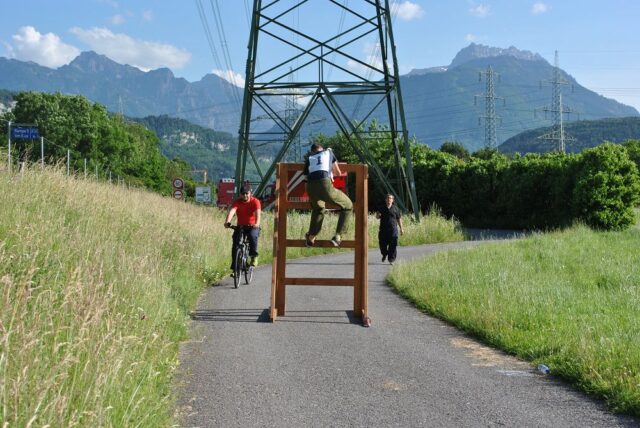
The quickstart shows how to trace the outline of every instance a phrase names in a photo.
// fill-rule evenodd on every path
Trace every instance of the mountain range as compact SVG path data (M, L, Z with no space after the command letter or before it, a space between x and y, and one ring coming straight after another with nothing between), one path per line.
M103 104L111 111L118 112L130 117L138 117L167 115L186 119L192 122L209 128L237 133L239 112L233 108L237 105L235 97L242 94L242 90L214 74L207 74L198 82L189 82L183 78L177 78L167 67L145 72L132 66L119 64L105 56L90 51L82 53L67 65L54 69L44 67L32 62L26 62L0 57L0 88L15 91L28 91L57 92L82 95L93 101Z
M476 150L484 145L484 126L479 124L479 118L483 115L486 90L486 72L490 66L495 73L494 87L496 98L496 112L499 117L497 134L499 143L523 131L552 124L544 116L543 107L551 104L551 87L549 83L554 74L554 67L537 54L511 47L504 49L472 44L459 52L449 65L412 71L400 78L408 131L422 143L438 148L444 141L458 141L470 150ZM79 94L106 105L108 109L132 117L140 117L165 115L182 118L199 125L237 135L242 90L216 75L208 74L195 83L175 77L169 69L163 68L146 72L127 65L122 65L94 52L83 52L69 64L54 70L34 63L0 57L0 88L14 91L25 90ZM581 119L638 116L638 110L597 94L580 85L573 77L561 70L559 75L570 84L564 86L563 104L578 112ZM314 132L333 133L336 129L332 120L325 120ZM358 100L344 108L356 108ZM258 121L253 127L261 126ZM367 108L366 102L360 107Z
M471 44L459 52L449 65L413 71L401 77L401 86L408 131L420 142L437 149L444 141L460 142L472 152L484 146L484 121L487 86L487 73L490 66L493 76L498 144L523 131L552 125L551 114L545 117L544 108L552 105L552 86L549 82L553 80L555 68L539 55L511 47L507 49L492 48L476 44ZM585 119L638 116L638 111L634 108L604 97L582 86L570 75L559 69L559 79L567 82L563 87L563 106L571 108L576 114L566 117L565 121ZM360 109L365 110L371 106L364 103ZM351 107L347 105L345 109L349 112Z

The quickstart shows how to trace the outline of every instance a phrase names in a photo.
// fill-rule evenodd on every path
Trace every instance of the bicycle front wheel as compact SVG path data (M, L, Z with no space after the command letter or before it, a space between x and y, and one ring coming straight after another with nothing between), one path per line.
M242 271L243 264L242 257L242 251L239 247L236 251L234 259L235 263L234 264L235 267L234 272L234 287L238 289L240 282L240 278Z
M244 272L245 280L246 284L248 284L251 282L253 275L253 269L255 269L251 266L247 266Z

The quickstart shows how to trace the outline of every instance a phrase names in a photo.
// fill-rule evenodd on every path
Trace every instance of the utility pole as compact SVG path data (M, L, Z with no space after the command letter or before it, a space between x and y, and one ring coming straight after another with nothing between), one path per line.
M11 128L12 122L8 120L8 171L10 175L12 169L12 165L11 160L12 162L11 155Z
M482 81L482 76L485 75L486 85L486 91L484 95L476 95L474 98L474 104L479 96L485 98L485 115L479 116L479 124L481 119L484 119L485 123L485 148L496 149L497 147L497 131L496 133L497 120L501 118L496 115L495 99L502 99L504 103L504 98L495 96L494 83L494 77L499 77L498 73L494 72L491 66L488 66L486 72L479 72L479 81Z
M552 142L555 150L564 154L566 147L566 143L575 141L575 138L567 135L564 129L563 116L565 114L574 113L573 109L563 106L562 99L562 93L561 86L570 84L567 80L561 77L560 72L558 50L555 51L554 65L553 80L546 82L552 84L552 104L541 109L545 114L549 112L553 114L553 129L549 132L537 138Z
M238 144L234 193L238 193L240 185L246 180L248 159L252 158L261 182L254 192L259 196L266 189L277 166L295 143L304 125L309 124L313 109L317 106L331 117L362 163L369 164L370 172L385 192L393 194L399 207L404 210L412 210L417 220L420 214L417 198L411 153L402 97L389 0L370 0L358 2L318 2L274 0L266 1L254 0L246 66L246 75ZM393 147L394 157L391 161L395 166L384 172L369 149L369 139L389 139ZM278 141L282 144L265 174L260 171L253 148ZM375 38L374 43L379 52L374 61L356 56L365 37ZM265 133L251 128L254 119L265 114L269 116L273 125ZM360 117L346 112L358 97L367 97L366 108ZM294 109L286 108L291 117L279 112L288 95L301 101ZM373 134L366 130L363 125L375 119L382 126ZM322 19L326 24L311 32L318 22L318 7L323 7ZM304 22L296 29L287 20L294 15ZM338 31L330 30L328 22L341 22ZM279 56L273 55L275 44L283 49ZM258 61L263 72L256 71Z
M208 180L208 169L204 168L205 169L199 169L191 170L190 173L196 173L201 172L203 175L203 183L206 184Z

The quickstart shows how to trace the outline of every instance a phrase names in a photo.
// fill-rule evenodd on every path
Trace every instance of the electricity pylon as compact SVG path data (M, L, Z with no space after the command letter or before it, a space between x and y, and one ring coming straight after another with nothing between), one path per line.
M326 1L254 0L246 66L246 74L236 167L236 192L245 179L247 160L251 157L261 181L255 192L259 196L271 179L277 164L282 161L315 107L324 108L351 145L361 162L368 164L372 173L388 193L393 194L401 209L411 209L418 219L419 213L410 148L403 106L391 19L389 0ZM375 120L384 126L376 132L375 138L389 138L393 146L395 166L393 173L384 173L368 148L367 140L371 138L363 128L367 120ZM283 142L266 173L261 172L253 148L276 142ZM360 117L346 114L349 100L357 97L368 97L367 111ZM366 36L375 38L374 46L379 55L378 59L360 58ZM266 131L252 129L252 119L267 114L274 125ZM296 96L300 100L300 109L284 108L285 112L293 113L293 120L280 112L287 96ZM295 29L288 21L295 16L308 22ZM328 28L339 21L341 26L334 33ZM263 72L256 72L258 61ZM297 81L289 81L294 72ZM330 14L343 14L340 19ZM379 110L384 110L382 117L377 115Z
M485 122L485 147L492 149L497 149L497 131L496 133L497 121L501 118L496 115L495 99L500 99L504 101L504 98L495 96L494 83L494 77L499 76L498 73L494 72L491 66L488 66L487 71L483 72L479 72L479 81L482 81L482 76L485 75L486 85L486 91L484 95L476 95L474 98L474 103L477 99L477 97L483 97L485 100L485 115L479 117L479 120L483 118Z
M297 104L295 95L290 95L286 97L285 114L285 122L290 129L293 126L300 111ZM298 134L293 141L287 157L291 162L301 162L303 159L301 136ZM292 72L289 76L289 82L294 84L294 75Z
M566 148L566 143L575 141L575 138L567 135L564 129L563 115L573 113L573 110L563 105L562 100L562 94L561 85L567 85L570 83L561 77L560 72L558 54L557 49L555 52L553 80L546 82L552 84L552 105L544 107L540 109L546 113L551 112L553 115L553 120L554 124L551 132L545 134L537 138L553 142L556 151L564 153Z

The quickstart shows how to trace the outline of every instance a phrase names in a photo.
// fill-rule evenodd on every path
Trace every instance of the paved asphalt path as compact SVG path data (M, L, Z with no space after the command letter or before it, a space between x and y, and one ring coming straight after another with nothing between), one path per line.
M182 345L174 390L178 398L176 414L184 427L478 427L496 426L519 427L591 427L640 426L638 420L609 414L602 404L589 399L553 377L540 375L528 364L482 345L451 326L420 312L393 292L384 281L390 265L380 262L378 250L369 250L369 305L373 326L367 329L351 317L352 289L344 287L287 287L286 315L271 324L268 319L271 267L266 266L256 269L253 284L235 289L230 278L205 291L194 313L189 341ZM289 261L290 276L352 276L353 252ZM399 261L443 250L475 245L467 242L399 248Z

